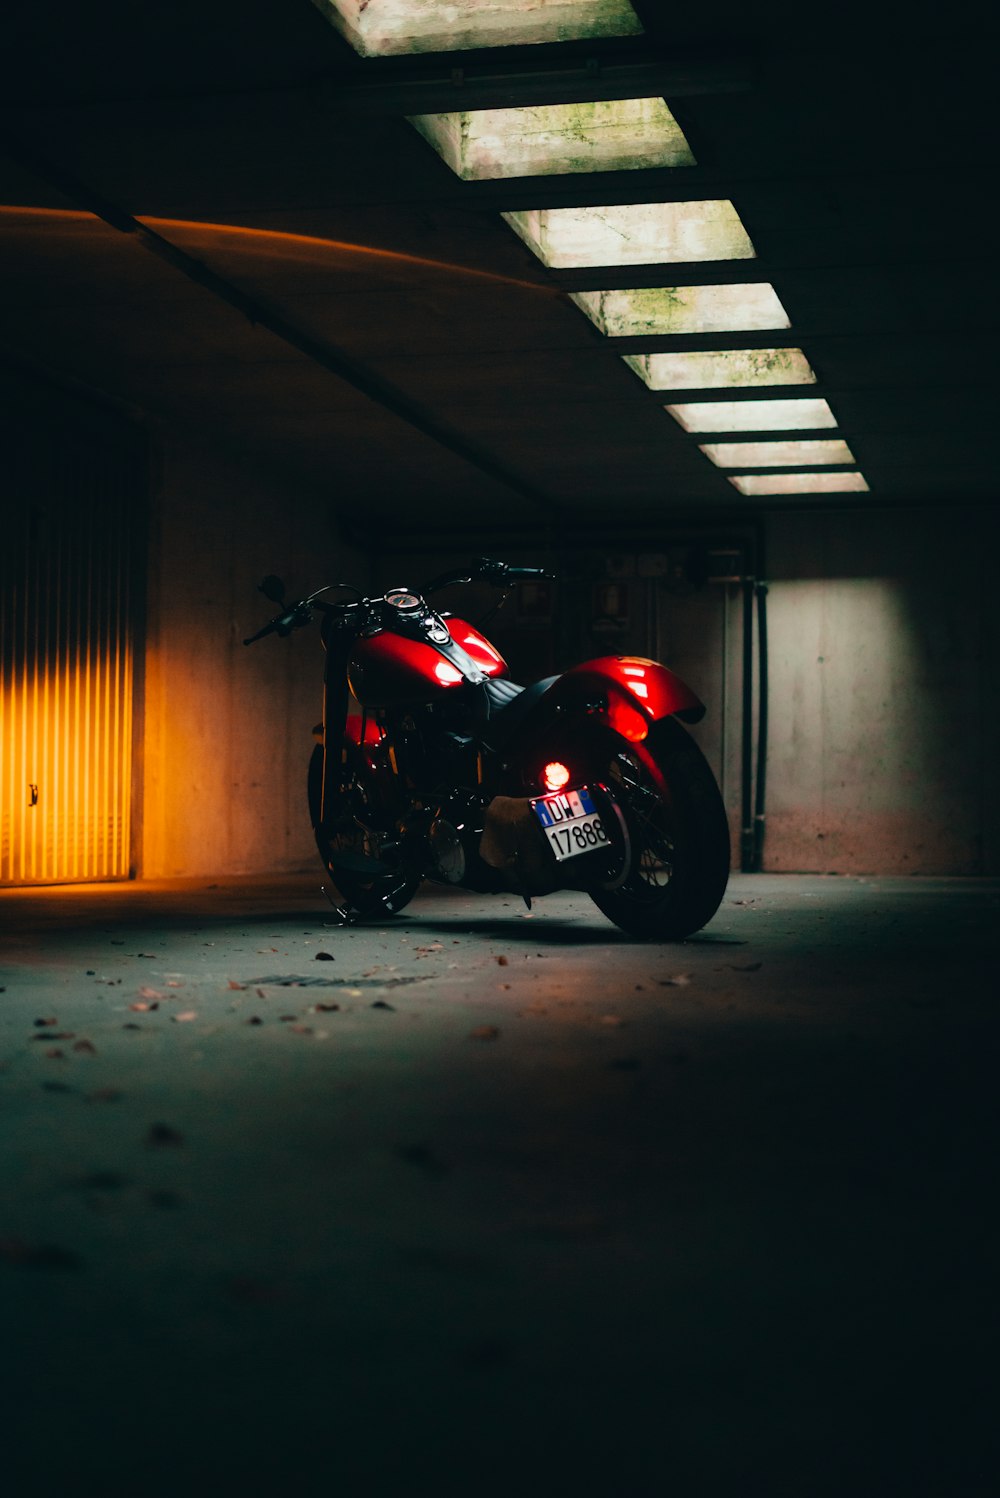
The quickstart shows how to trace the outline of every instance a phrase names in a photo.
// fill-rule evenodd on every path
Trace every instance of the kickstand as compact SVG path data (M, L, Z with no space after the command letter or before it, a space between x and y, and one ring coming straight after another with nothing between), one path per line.
M355 924L356 918L347 905L341 905L336 902L330 892L325 886L321 886L321 892L326 896L341 924L345 926Z

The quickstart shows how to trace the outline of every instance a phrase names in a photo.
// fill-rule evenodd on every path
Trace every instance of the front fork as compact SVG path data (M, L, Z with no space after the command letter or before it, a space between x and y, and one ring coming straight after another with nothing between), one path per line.
M323 640L326 651L324 673L323 710L323 749L319 825L324 827L334 817L342 801L348 775L346 731L349 701L347 670L352 641L346 631L337 631L324 619Z

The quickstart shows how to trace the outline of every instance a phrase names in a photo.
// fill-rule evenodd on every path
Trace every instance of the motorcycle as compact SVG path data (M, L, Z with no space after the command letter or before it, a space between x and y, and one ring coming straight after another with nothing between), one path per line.
M319 855L339 895L338 912L345 921L399 912L427 879L480 892L517 892L525 901L561 889L581 890L617 926L636 937L679 942L705 925L719 908L727 883L730 859L727 817L713 773L680 721L697 722L706 710L692 690L667 667L645 658L607 655L523 687L511 682L505 660L477 626L428 604L428 597L449 586L485 581L505 595L522 579L552 578L547 571L480 558L469 567L442 573L418 589L399 585L374 598L347 583L330 584L289 605L280 578L267 577L259 589L282 610L244 644L306 626L319 614L326 655L322 718L308 771L307 800ZM353 595L341 602L322 596L337 591Z

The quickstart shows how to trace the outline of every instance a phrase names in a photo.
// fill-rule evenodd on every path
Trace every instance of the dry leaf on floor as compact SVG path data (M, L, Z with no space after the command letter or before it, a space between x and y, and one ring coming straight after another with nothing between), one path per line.
M177 1194L169 1190L157 1189L152 1189L147 1192L147 1198L150 1204L158 1209L169 1210L175 1209L182 1205L183 1199Z
M279 1287L269 1282L252 1278L248 1276L237 1276L230 1282L229 1293L234 1300L248 1304L267 1304L280 1300L282 1293Z
M44 1243L30 1244L18 1238L0 1239L0 1258L15 1266L37 1269L75 1269L80 1267L82 1262L79 1255L56 1245Z
M472 1030L469 1034L468 1038L485 1042L494 1041L498 1039L501 1033L498 1027L490 1025L482 1025Z

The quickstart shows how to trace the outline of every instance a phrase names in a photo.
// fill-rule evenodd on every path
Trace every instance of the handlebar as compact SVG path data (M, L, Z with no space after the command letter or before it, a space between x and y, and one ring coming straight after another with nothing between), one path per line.
M329 614L347 614L352 610L366 607L371 601L351 584L339 583L325 586L294 604L284 606L283 610L254 634L244 639L243 644L247 646L273 633L286 637L295 629L307 626L312 620L312 610L316 607ZM484 581L506 590L518 581L533 579L554 580L555 574L545 569L513 566L497 560L482 557L475 560L469 567L442 573L422 586L421 593L426 595L452 584ZM356 600L340 603L318 602L319 596L333 588L347 588L356 595ZM259 589L277 601L281 598L282 586L278 578L266 578ZM268 592L268 585L273 585L272 591Z
M308 626L312 621L312 609L316 607L329 611L349 609L358 606L352 602L334 605L324 602L317 602L321 594L337 587L347 588L362 598L360 591L350 584L339 583L324 586L292 605L285 608L283 612L273 618L252 636L243 639L243 645L247 646L273 633L286 637L295 629ZM278 579L264 579L265 583ZM258 590L265 591L263 583Z
M272 633L277 633L283 637L289 635L294 628L303 627L311 622L311 615L307 612L304 601L294 606L290 611L272 619L253 635L243 639L243 645L247 646L263 638Z
M537 579L553 580L555 575L545 569L513 566L490 558L482 557L477 559L468 567L440 574L424 585L422 591L426 595L452 584L458 584L476 581L484 581L503 589L520 580Z

